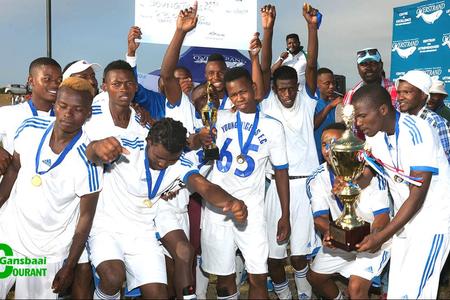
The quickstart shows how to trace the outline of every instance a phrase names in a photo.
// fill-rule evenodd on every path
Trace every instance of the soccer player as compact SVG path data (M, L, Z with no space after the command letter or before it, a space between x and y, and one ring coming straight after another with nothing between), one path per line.
M26 119L17 130L14 141L13 161L4 177L0 186L0 242L7 244L13 249L15 257L21 258L25 257L34 258L46 257L46 275L41 277L10 276L0 281L0 298L4 299L15 282L15 298L35 298L57 299L59 294L70 286L74 275L74 271L87 239L95 212L98 196L102 186L102 169L87 160L85 151L88 138L81 126L91 114L91 107L94 91L88 81L77 78L71 78L64 81L57 92L55 107L56 120L50 117L34 117Z
M96 96L99 92L98 87L98 83L95 72L100 70L101 66L96 63L90 63L85 60L76 60L66 65L63 71L63 80L69 77L76 77L85 79L89 81L89 82L95 90Z
M292 67L282 66L274 72L272 91L270 95L260 103L261 111L280 121L283 125L286 135L286 145L289 163L290 209L290 220L292 233L290 239L291 263L295 270L295 281L299 298L310 298L312 291L306 277L308 269L308 261L307 256L313 253L315 248L320 245L320 240L315 233L310 203L306 194L306 180L319 165L316 151L310 149L315 149L314 132L314 112L317 101L313 96L317 85L318 23L318 11L306 4L303 8L303 15L307 23L308 33L308 53L306 71L306 85L299 86L297 72ZM283 208L279 206L281 194L274 180L272 180L265 198L265 211L268 228L269 250L269 258L268 263L270 276L274 284L274 289L280 299L291 299L292 297L284 269L288 241L283 241L277 234L276 225L282 214ZM267 76L271 58L266 52L271 52L271 43L270 39L273 28L274 6L267 6L262 9L264 34L263 43L263 62L261 67L263 76ZM272 169L268 178L274 179ZM269 81L265 78L264 83Z
M349 279L348 290L351 299L368 299L371 282L375 277L380 275L389 258L388 242L383 245L382 250L372 253L362 252L358 253L341 250L333 247L330 241L330 216L335 221L342 214L343 202L331 192L336 177L331 167L329 147L331 143L341 137L346 128L343 123L333 123L324 128L322 135L321 150L326 161L308 178L307 187L308 196L311 202L315 226L323 236L323 245L312 263L307 275L308 279L312 286L320 295L329 299L344 299L342 294L332 279L332 275L338 272ZM372 180L369 186L362 190L356 211L359 216L371 224L371 232L376 232L382 229L389 221L389 201L386 184L383 178L377 177Z
M35 116L43 116L54 115L53 109L53 105L56 99L56 95L58 87L61 82L61 67L55 60L45 57L41 57L32 61L29 67L28 83L32 89L32 95L29 101L15 105L0 107L0 139L3 145L0 149L0 175L5 173L8 165L11 161L14 148L14 137L17 129L25 119Z
M371 166L386 178L393 199L394 217L381 231L370 233L359 245L359 251L376 252L383 243L392 238L388 298L416 298L427 299L436 298L438 289L439 275L449 251L448 236L450 213L449 207L450 183L449 165L437 135L425 121L417 117L397 112L392 105L389 93L378 85L367 85L358 90L353 96L356 124L368 138L367 143L371 147L373 156L377 159ZM373 171L367 169L358 183L363 189L374 175Z

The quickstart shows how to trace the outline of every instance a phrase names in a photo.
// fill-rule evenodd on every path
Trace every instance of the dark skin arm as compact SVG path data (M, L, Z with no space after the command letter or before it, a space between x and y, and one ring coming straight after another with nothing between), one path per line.
M61 293L71 286L73 280L75 268L82 253L90 231L95 213L99 192L91 194L85 195L80 198L80 216L75 231L67 260L60 270L56 274L52 284L53 293Z
M338 97L332 101L322 110L316 114L314 116L314 129L317 129L324 121L327 116L333 108L334 108L343 101L342 97Z
M0 183L0 207L4 206L3 205L8 199L18 175L18 173L21 167L20 159L20 155L16 152L14 152L12 158L12 160L3 177Z
M307 48L308 54L306 58L307 63L305 73L306 85L311 93L315 93L317 86L317 70L318 48L318 33L317 22L318 24L317 15L318 10L314 8L307 4L303 5L303 16L307 22L308 34L308 44Z
M387 224L384 229L366 236L362 242L358 246L357 244L358 251L365 251L374 252L378 250L384 242L390 239L393 235L404 227L416 214L422 206L426 197L430 184L432 176L431 172L416 171L412 171L410 176L423 178L422 186L418 187L413 185L409 187L410 192L409 196L402 205L390 223Z
M269 4L261 8L261 16L263 31L263 37L261 55L261 69L263 77L263 81L264 85L263 90L265 96L270 90L271 67L270 66L272 59L272 49L273 31L276 15L276 11L275 6ZM279 64L281 65L281 61ZM287 57L287 51L286 54Z
M259 38L259 33L255 33L251 41L250 40L249 55L251 60L252 72L252 81L255 83L256 87L255 99L258 101L261 101L265 95L264 90L264 85L263 76L259 59L259 52L261 48L261 42Z
M12 155L7 151L1 147L0 148L0 175L4 175L6 172L8 167L12 160Z
M121 145L117 139L113 137L109 137L104 139L96 141L92 141L87 147L86 152L87 157L91 162L100 164L109 163L113 161L121 154L129 154L129 151Z
M247 208L245 204L242 200L239 200L229 194L219 186L210 182L199 174L194 174L188 177L188 186L201 195L203 199L204 199L215 206L223 209L224 212L231 212L236 220L236 221L240 222L244 222L247 217Z
M162 64L160 74L162 80L164 84L164 91L168 101L173 105L177 103L181 97L182 91L178 80L175 78L174 73L179 57L182 44L187 33L196 27L197 21L197 4L195 3L194 7L180 11L177 20L175 33L166 51Z
M329 214L324 215L318 216L314 218L314 222L315 228L319 230L323 236L323 240L322 242L323 246L325 246L331 248L336 248L332 245L331 241L332 239L330 235L329 226Z
M279 242L284 241L288 239L290 234L290 197L289 180L288 169L284 169L280 170L275 170L275 181L280 201L281 208L282 214L278 222L277 233L277 241Z

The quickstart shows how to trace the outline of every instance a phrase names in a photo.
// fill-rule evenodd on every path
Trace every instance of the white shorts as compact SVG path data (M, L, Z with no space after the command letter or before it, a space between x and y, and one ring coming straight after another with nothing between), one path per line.
M302 179L293 179L289 180L290 190L290 224L291 228L290 243L291 256L300 256L312 254L315 249L321 246L321 238L316 234L310 202L306 193L306 178ZM275 180L271 180L270 185L267 191L265 201L265 216L268 226L269 258L282 259L287 257L287 250L288 240L280 245L277 241L277 225L281 215L281 209L280 202L276 187Z
M449 252L448 233L442 234L424 234L417 231L417 236L411 237L400 237L394 235L391 250L391 260L389 272L388 299L436 299L438 290L440 273L445 262Z
M246 271L251 274L264 274L268 272L267 266L268 250L268 245L266 229L266 224L262 222L252 224L247 222L246 227L228 226L211 222L205 217L203 224L201 235L202 259L202 269L207 272L212 274L225 276L235 273L235 260L236 250L239 248L245 260Z
M88 249L91 260L95 268L103 262L109 260L120 260L124 262L126 270L126 277L128 290L150 283L167 283L165 261L162 248L159 244L156 238L156 230L155 233L145 236L132 236L125 234L102 232L90 237L88 243Z
M170 217L175 217L175 219L171 219L165 218L164 220L160 220L161 227L162 229L158 229L159 234L162 239L167 233L168 233L174 230L183 230L188 240L190 235L189 232L190 229L189 216L187 212L183 212L185 213L174 214L174 215ZM169 257L172 258L168 251L165 247L163 247L163 254ZM161 225L161 221L163 221L162 223Z
M20 265L20 269L27 268L33 268L46 269L45 274L41 270L41 274L45 276L15 276L12 274L4 279L0 279L0 299L5 299L12 286L15 284L15 299L58 299L58 294L53 293L52 284L56 273L62 268L64 260L54 263L48 263L45 265ZM14 250L14 258L24 258L25 256L21 255ZM0 267L0 272L4 272L3 267Z
M374 277L379 276L389 260L390 254L390 250L381 250L375 253L370 253L364 252L360 253L352 252L348 252L337 248L333 249L326 247L321 247L310 267L310 269L316 273L323 274L331 274L338 273L347 278L353 275L372 281Z

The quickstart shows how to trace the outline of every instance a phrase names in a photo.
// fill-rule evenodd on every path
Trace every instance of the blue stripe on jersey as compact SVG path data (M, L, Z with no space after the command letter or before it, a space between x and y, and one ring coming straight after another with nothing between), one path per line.
M191 171L187 172L183 178L183 181L185 184L189 183L187 182L190 176L195 174L199 174L199 171L195 169L193 170L189 170Z
M134 118L137 123L142 126L140 123L141 119L138 115L135 115L135 118ZM145 123L145 128L149 130L151 129L151 126L147 123L146 125Z
M420 132L416 125L416 121L412 118L409 116L405 116L403 124L404 124L410 129L410 133L412 132L416 139L416 143L419 144L423 142Z
M383 177L378 174L377 173L376 179L377 177L378 185L379 190L386 190L387 188L387 181L383 178L385 177Z
M414 145L419 144L419 142L418 137L419 139L417 132L413 129L415 128L411 126L413 125L410 125L405 122L403 123L409 128L409 132L412 138L413 143Z
M14 139L16 139L19 135L25 128L30 127L40 129L47 129L47 128L50 124L53 121L32 117L34 118L29 118L25 120L24 121L17 129L15 134Z
M438 175L439 173L439 169L434 167L426 166L411 166L410 169L412 171L419 171L430 172L434 175Z
M389 259L389 252L385 250L383 252L382 261L380 263L378 271L380 271L383 267L384 264L387 259Z
M191 167L195 164L191 161L191 160L185 157L184 154L182 154L179 159L182 165L188 166Z
M383 213L388 213L389 215L390 209L388 206L387 208L383 208L372 212L374 217Z
M423 273L418 293L416 298L420 298L422 291L425 286L427 281L431 276L433 274L435 263L443 242L443 234L436 234L435 236L434 234L433 242L431 246L429 254Z
M76 148L79 154L86 166L87 167L88 175L89 188L90 192L92 192L98 190L99 188L98 173L95 164L89 162L85 154L86 148L86 146L87 145L83 144Z
M289 164L286 164L282 165L278 165L280 166L273 165L273 168L276 170L282 170L287 169L289 168Z
M181 103L181 99L182 101L181 97L175 104L171 104L167 99L166 102L166 107L170 109L172 109L176 107L179 107Z
M310 183L317 175L321 173L325 170L324 165L320 165L319 168L314 171L312 175L307 178L306 183L306 187L307 195L309 199L310 201L312 197L312 196L310 188Z
M144 141L140 139L137 136L134 140L123 138L120 139L124 142L126 142L133 145L140 143L142 143L143 145Z
M139 140L137 136L134 140L124 139L126 138L121 138L122 144L124 146L130 147L130 148L134 149L138 149L143 150L144 148L144 142L143 140Z
M314 212L313 211L313 216L314 218L319 216L326 215L330 213L329 210L330 209L325 209L327 210L322 210Z

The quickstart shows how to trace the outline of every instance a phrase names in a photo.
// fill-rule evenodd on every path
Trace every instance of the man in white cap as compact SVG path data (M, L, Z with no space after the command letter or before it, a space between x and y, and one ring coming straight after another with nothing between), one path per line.
M444 103L445 98L447 98L448 94L446 91L444 82L439 80L434 79L431 86L430 91L430 98L427 104L427 108L433 111L445 119L450 122L450 109Z
M82 78L88 81L95 90L97 95L99 91L98 88L98 82L95 75L95 72L100 70L101 66L96 63L90 63L85 60L78 60L70 63L64 68L63 73L63 80L69 77L77 77Z
M427 121L437 132L447 158L450 162L450 124L445 119L426 107L426 103L430 96L430 88L432 84L431 77L425 72L417 70L410 70L396 81L396 86L398 97L399 110L404 113L417 116Z

